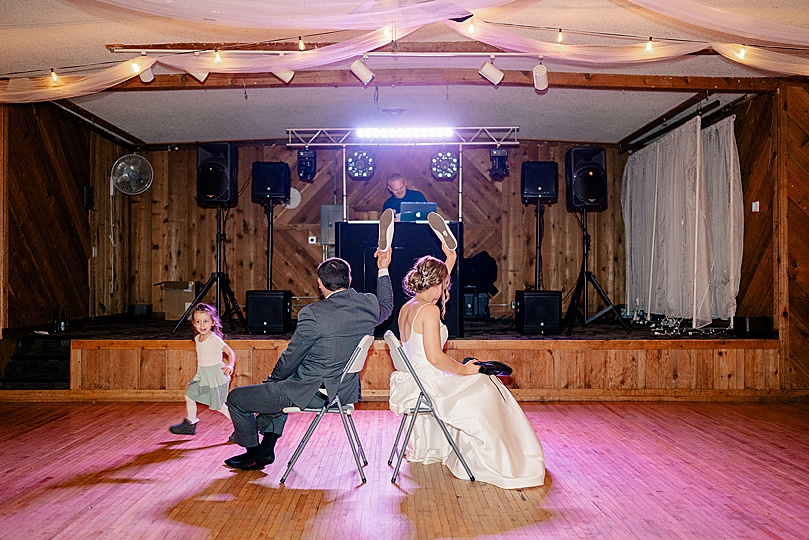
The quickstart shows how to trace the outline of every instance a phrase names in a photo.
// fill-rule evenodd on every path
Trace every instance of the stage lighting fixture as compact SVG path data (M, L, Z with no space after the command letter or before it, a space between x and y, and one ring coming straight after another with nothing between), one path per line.
M299 179L304 182L311 183L316 174L316 154L315 150L303 149L299 149L297 153L297 168Z
M458 158L451 150L442 150L433 155L431 162L431 172L433 177L437 180L450 180L456 176L458 172Z
M492 180L500 180L504 177L509 175L509 168L507 164L508 151L507 148L494 148L490 150L490 155L492 167L489 171L490 176Z
M350 67L351 72L365 85L369 84L373 79L375 75L366 65L363 61L358 59L353 62Z
M479 70L479 74L485 78L494 85L498 85L502 80L504 76L504 73L493 65L490 61L486 61Z
M369 180L373 175L375 171L375 164L373 156L365 150L357 150L346 159L346 168L347 172L352 179L359 180Z
M534 87L536 90L543 91L548 88L548 81L547 68L541 64L539 64L533 68L533 77Z

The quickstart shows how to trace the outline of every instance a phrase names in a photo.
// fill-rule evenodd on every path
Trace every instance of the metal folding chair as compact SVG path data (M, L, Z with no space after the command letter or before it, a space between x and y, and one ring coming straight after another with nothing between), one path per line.
M283 410L284 413L291 414L305 412L316 414L303 438L300 442L289 462L286 470L280 481L282 485L287 478L306 445L309 441L324 415L328 413L339 413L359 472L363 483L367 481L362 467L368 464L367 458L365 454L352 417L354 410L354 403L343 404L338 394L330 399L325 394L325 390L321 390L324 394L324 405L320 408L309 407L302 409L295 407L288 407ZM360 372L364 365L370 347L374 340L373 335L366 335L360 341L346 365L341 375L339 387L348 374Z
M435 411L432 401L406 355L399 340L389 329L384 333L384 338L389 347L395 370L411 374L419 390L415 405L407 410L402 416L402 420L388 461L388 465L392 464L394 457L398 455L391 482L395 484L404 455L407 444L410 438L418 415L428 413L432 415L442 430L448 442L459 459L471 481L475 480L474 476L449 432L444 422ZM399 444L408 416L411 417L404 440Z

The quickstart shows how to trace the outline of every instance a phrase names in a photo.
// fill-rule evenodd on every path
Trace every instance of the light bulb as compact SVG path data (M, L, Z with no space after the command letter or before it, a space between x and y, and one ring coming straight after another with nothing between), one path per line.
M746 55L746 50L745 48L741 48L739 52L737 53L737 57L740 59L744 59L745 53Z
M652 46L653 48L652 41L652 37L650 37L649 40L646 45L646 51L648 52L652 51Z
M222 61L219 53L218 50L215 50L215 62L217 63L221 63L221 61Z
M563 33L561 28L560 28L557 34L556 42L560 45L563 41Z
M298 41L298 49L301 51L305 50L305 44L301 36L299 36Z
M56 82L58 81L58 77L53 68L51 68L51 77L54 82Z

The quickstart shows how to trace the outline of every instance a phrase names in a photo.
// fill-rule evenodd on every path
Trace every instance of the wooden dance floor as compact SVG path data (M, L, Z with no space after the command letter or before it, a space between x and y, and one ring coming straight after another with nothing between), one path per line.
M202 410L199 433L193 437L170 435L167 427L183 418L183 402L171 403L0 403L1 447L0 530L4 538L190 538L408 539L413 538L805 538L809 527L809 402L765 403L630 403L521 403L544 445L548 473L543 488L506 490L454 478L443 465L404 465L397 484L392 484L387 458L399 421L381 402L361 404L355 418L369 458L367 485L361 483L338 417L327 417L284 486L277 483L311 416L292 417L277 449L277 462L262 471L236 472L224 466L223 460L241 449L225 442L232 429L221 415Z

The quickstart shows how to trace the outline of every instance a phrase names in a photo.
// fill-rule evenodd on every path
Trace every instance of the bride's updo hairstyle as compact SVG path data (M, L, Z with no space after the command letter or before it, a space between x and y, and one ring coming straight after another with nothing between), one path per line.
M431 288L437 285L442 285L441 298L440 296L442 318L445 314L446 303L449 298L448 270L445 263L434 257L430 256L425 256L417 260L414 266L405 276L403 280L403 289L408 296L412 297L421 292Z

